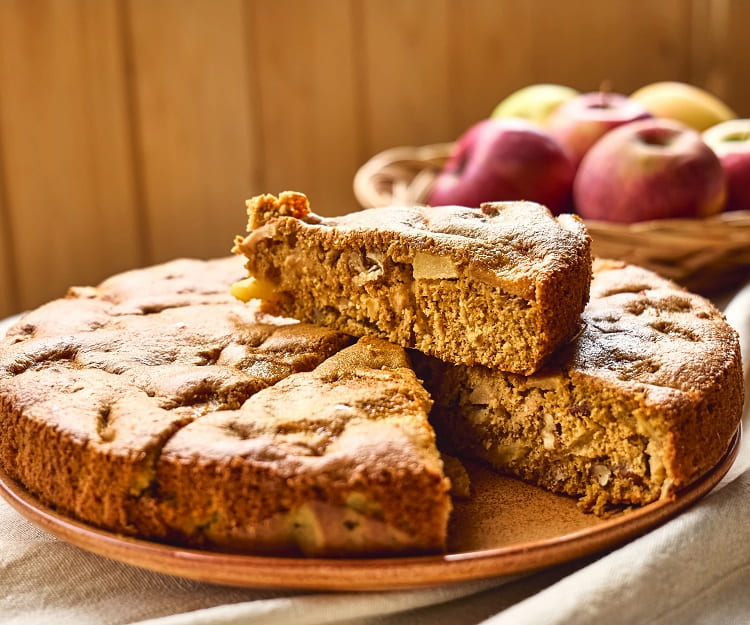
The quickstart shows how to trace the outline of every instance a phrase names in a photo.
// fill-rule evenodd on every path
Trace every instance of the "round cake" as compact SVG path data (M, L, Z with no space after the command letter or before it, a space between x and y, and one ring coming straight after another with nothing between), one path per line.
M482 460L547 489L579 497L587 509L597 512L668 498L695 481L720 460L738 426L744 397L738 339L719 311L708 302L647 271L615 262L596 261L590 299L576 336L555 353L544 369L529 377L476 366L449 364L371 337L355 339L341 332L260 313L257 302L242 303L229 296L229 287L245 274L240 258L206 261L180 260L115 276L96 287L72 288L67 296L24 315L0 342L0 469L43 503L68 516L111 531L179 545L244 552L349 556L443 551L452 506L450 484L436 440L451 453Z

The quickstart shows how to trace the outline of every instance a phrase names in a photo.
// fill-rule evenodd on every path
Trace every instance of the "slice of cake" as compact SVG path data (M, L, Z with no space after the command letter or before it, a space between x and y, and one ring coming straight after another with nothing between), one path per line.
M156 464L155 482L158 486L154 516L149 515L140 523L151 535L177 537L181 542L248 551L281 553L296 550L308 555L363 555L426 552L444 549L450 509L449 486L427 417L432 402L410 367L403 349L379 339L367 337L332 356L312 371L297 373L250 397L238 410L215 411L181 429L165 445ZM148 522L153 518L163 525L152 528Z
M532 376L507 374L482 367L454 366L423 357L416 364L437 404L431 417L443 440L461 454L485 460L498 469L557 492L580 496L585 507L601 513L614 506L645 503L672 496L714 466L726 451L741 417L744 391L738 337L711 303L644 269L612 261L595 261L590 301L583 315L582 331L543 370Z
M588 295L591 268L589 238L581 221L569 214L555 218L542 206L529 202L495 203L476 209L460 207L395 207L371 209L341 217L321 218L310 211L306 196L287 191L279 196L265 195L248 200L248 237L237 237L234 252L244 254L251 279L237 285L234 292L241 298L259 297L265 300L265 310L358 336L373 335L454 363L477 364L523 374L533 373L552 352L575 332Z
M433 431L426 418L432 404L401 348L373 338L351 345L353 339L339 332L265 315L229 296L229 285L244 274L238 258L204 262L184 260L113 277L97 288L72 289L69 295L24 316L0 343L0 468L43 502L62 513L112 531L181 544L263 552L338 555L411 553L444 550L451 501Z

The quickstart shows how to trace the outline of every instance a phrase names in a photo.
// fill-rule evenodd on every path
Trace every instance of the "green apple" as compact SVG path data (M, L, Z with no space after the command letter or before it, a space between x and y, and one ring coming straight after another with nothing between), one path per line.
M701 132L714 125L738 117L725 103L712 94L700 88L685 83L670 81L651 83L634 92L630 97L640 103L655 117L675 120L681 122L689 127Z
M491 114L492 118L522 118L542 125L553 111L558 108L561 104L578 95L578 91L566 86L554 84L535 84L523 88L513 93L500 102Z
M725 210L729 211L738 210L750 211L750 119L733 119L711 127L703 133L703 140L712 148L719 158L727 178L728 199Z

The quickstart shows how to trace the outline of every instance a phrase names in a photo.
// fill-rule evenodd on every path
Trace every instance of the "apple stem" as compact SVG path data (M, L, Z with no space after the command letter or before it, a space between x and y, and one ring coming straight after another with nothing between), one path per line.
M612 91L612 83L611 79L603 79L600 84L599 91L601 95L601 108L608 108L609 95Z

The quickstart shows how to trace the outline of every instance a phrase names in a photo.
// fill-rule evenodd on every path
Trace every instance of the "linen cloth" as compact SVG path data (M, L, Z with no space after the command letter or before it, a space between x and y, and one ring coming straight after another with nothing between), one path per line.
M443 625L605 624L672 625L696 624L737 625L750 623L750 412L746 403L743 421L745 432L737 460L723 481L703 500L668 523L615 550L518 578L499 578L418 590L359 593L323 593L245 589L218 586L155 573L93 555L59 540L30 524L0 499L0 625L54 624L59 625L257 625L315 625L325 623L375 625L418 624ZM750 361L750 283L730 300L724 311L730 323L740 332L747 384L747 366Z

